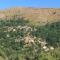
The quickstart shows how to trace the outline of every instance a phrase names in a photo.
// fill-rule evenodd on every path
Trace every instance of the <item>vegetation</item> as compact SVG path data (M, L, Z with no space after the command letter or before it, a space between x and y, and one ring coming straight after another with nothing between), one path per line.
M22 17L22 19L18 19L6 20L0 20L0 56L1 58L0 59L3 60L60 60L60 22L50 23L52 24L47 24L43 26L37 26L31 25L29 21L28 20L24 20Z

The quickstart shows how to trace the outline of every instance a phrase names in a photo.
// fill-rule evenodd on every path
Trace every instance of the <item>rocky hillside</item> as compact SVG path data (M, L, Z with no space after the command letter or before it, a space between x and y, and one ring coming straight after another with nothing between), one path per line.
M0 13L0 60L60 60L60 9L48 9L42 8L44 9L29 8L12 8L5 10L1 10ZM39 24L37 27L36 24ZM43 24L45 25L42 25Z
M24 8L20 7L22 8L12 8L4 10L1 10L0 13L0 19L8 19L6 20L11 19L12 19L14 15L16 18L19 18L24 17L22 18L27 19L33 22L33 23L37 23L46 24L48 21L49 23L52 22L60 21L60 9L55 9L51 8L47 9L49 8Z

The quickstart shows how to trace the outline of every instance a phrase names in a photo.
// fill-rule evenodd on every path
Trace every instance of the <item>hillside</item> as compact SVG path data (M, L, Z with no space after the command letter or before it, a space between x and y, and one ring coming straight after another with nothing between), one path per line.
M34 23L46 24L47 22L51 23L52 22L60 21L60 9L46 8L21 8L23 7L19 8L20 7L16 8L12 8L0 11L0 18L3 19L12 19L14 15L16 18L19 18L24 17L22 18L27 19Z
M22 19L16 19L18 20L13 19L15 20L0 20L0 59L3 60L60 60L60 22L56 22L55 24L55 22L50 24L47 24L43 26L35 26L31 25L33 24L29 25L29 22Z
M11 9L1 10L0 13L0 60L60 60L60 9L53 9L51 8L49 9L45 8L47 9L43 8L40 9L36 8L38 9L34 8L9 8Z

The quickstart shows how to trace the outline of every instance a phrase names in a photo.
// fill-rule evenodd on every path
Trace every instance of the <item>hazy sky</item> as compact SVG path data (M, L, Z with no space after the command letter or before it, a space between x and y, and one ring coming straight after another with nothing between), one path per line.
M60 0L0 0L0 9L3 9L13 7L18 7L16 6L20 7L18 6L23 7L25 7L23 6L28 7L33 7L46 8L60 8Z

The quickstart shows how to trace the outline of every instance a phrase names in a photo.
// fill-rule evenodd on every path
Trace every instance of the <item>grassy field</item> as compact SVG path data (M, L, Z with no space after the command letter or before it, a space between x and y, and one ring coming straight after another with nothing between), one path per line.
M31 23L27 20L21 19L14 19L10 20L0 20L0 60L60 60L60 22L57 22L49 24L47 23L48 24L41 26L42 25L37 25L29 24Z

